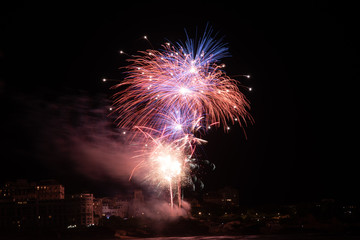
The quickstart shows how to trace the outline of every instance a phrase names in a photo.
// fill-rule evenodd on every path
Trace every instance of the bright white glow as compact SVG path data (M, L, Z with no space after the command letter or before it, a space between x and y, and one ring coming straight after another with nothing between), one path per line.
M191 66L189 70L190 73L196 73L197 72L197 68L195 66Z
M250 91L252 91L252 88L250 87L247 89Z
M227 127L227 130L230 130L230 127Z
M109 111L112 111L112 107L111 108L110 106Z
M124 130L123 132L124 136L126 133Z
M192 91L187 88L183 87L181 87L179 91L182 95L185 95L191 92Z
M142 38L147 39L147 36L146 35Z
M246 75L247 79L248 78L252 77L250 75Z
M123 54L124 53L121 49L120 52L120 54Z
M161 155L157 157L157 161L158 161L160 165L160 169L163 174L164 174L164 178L170 180L172 176L173 177L179 175L181 171L181 166L180 162L173 158L171 155L167 154L168 155Z
M181 130L182 129L182 125L180 124L176 124L175 127L176 130Z
M103 78L102 81L105 82L106 82L106 78Z

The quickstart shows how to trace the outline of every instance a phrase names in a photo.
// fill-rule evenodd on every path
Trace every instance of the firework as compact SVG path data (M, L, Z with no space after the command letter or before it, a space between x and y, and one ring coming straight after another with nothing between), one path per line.
M117 121L120 128L134 130L143 134L144 138L151 142L152 148L147 148L142 156L144 160L133 170L142 166L148 169L148 178L158 182L168 184L172 202L172 186L177 180L178 186L178 196L180 196L180 183L184 174L189 172L189 162L197 145L206 142L200 138L212 126L223 127L225 131L229 130L228 123L237 123L241 125L251 118L248 113L249 103L237 86L237 81L227 76L224 70L225 65L220 63L221 58L229 56L226 44L211 38L211 30L206 32L198 41L188 37L185 43L180 42L173 44L167 42L162 45L162 49L141 51L135 56L127 61L131 63L125 67L126 77L122 82L114 86L118 91L114 96L114 112L119 113Z

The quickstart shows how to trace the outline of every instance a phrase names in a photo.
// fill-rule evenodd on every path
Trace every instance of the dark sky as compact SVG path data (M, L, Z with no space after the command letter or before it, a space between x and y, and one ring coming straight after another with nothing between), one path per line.
M245 93L251 102L251 113L256 123L244 128L247 138L240 127L233 127L227 135L219 129L204 136L210 142L199 151L200 156L216 164L216 170L202 174L206 189L214 189L227 185L239 188L242 202L270 202L314 200L328 198L359 200L356 192L359 179L356 152L352 150L356 140L354 118L356 112L354 92L359 74L358 17L354 6L334 5L324 1L314 4L260 4L225 2L195 4L182 2L178 4L165 3L159 4L150 2L109 5L104 3L70 4L61 3L33 4L15 4L1 7L0 24L0 99L1 113L0 126L1 182L22 178L37 180L45 178L55 178L64 184L69 192L88 189L99 194L120 187L112 177L105 175L91 180L75 168L73 163L57 152L65 151L57 140L63 135L62 126L69 132L68 124L75 135L92 135L83 125L87 120L79 120L81 114L88 116L96 112L90 126L96 126L96 119L103 117L102 122L107 121L106 114L95 110L107 107L112 91L108 88L113 84L100 81L103 77L121 79L122 75L118 68L127 64L119 49L131 54L150 47L148 43L141 39L146 34L156 49L167 39L172 41L185 40L185 27L190 34L194 34L197 28L203 30L208 22L228 44L232 57L225 59L227 75L251 74L251 79L236 77L242 84L253 88L253 92Z

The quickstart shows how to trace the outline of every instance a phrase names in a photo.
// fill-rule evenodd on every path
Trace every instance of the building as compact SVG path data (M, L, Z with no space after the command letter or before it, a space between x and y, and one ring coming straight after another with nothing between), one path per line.
M124 218L133 217L143 215L144 200L144 196L142 190L136 190L131 194L120 195L113 197L107 197L94 199L94 204L93 202L94 210L94 221L96 224L100 224L100 219L104 217L109 218L113 216Z
M45 200L64 199L65 197L65 190L64 186L63 186L55 181L56 180L47 180L43 181L40 181L38 185L36 187L36 199L41 200Z
M0 188L0 200L1 202L14 201L26 201L36 199L36 183L32 182L27 182L29 181L22 179L20 179L14 182L6 182L5 185Z
M111 216L115 216L123 218L128 217L129 207L129 201L130 200L119 197L104 197L106 198L97 199L96 202L97 207L96 214L102 216L100 217L105 217L109 218ZM100 205L101 207L101 212L100 209Z
M223 207L239 207L239 191L236 189L230 187L227 187L220 189L217 191L205 193L203 196L203 201L206 203L210 203L218 205L220 205Z
M223 206L232 207L239 207L239 191L236 189L229 187L225 187L219 190L218 191L221 197L221 201Z
M41 181L37 184L34 182L29 182L26 180L21 179L14 182L9 182L5 183L5 185L0 188L0 201L15 201L44 200L48 200L65 199L65 190L64 186L58 183L54 180L47 180Z
M100 221L102 217L102 198L94 198L93 200L93 204L94 220L94 224L96 225L100 225Z
M144 213L144 196L142 190L134 190L133 201L132 199L131 205L129 209L129 216L134 217L142 216Z
M2 202L0 205L0 229L29 229L45 227L50 228L65 228L71 226L89 226L94 225L93 214L93 194L79 194L77 195L73 195L69 198L50 200L41 200L43 201L36 200L22 201L12 202L14 201Z
M72 195L71 198L77 200L79 200L80 206L80 221L79 225L84 226L89 226L94 225L93 206L93 198L94 200L93 194L87 193L84 194Z
M87 193L72 195L65 198L65 187L53 180L40 181L38 184L24 180L18 180L15 182L8 182L0 188L0 228L5 229L29 229L41 227L51 227L88 226L94 225L94 199L93 194Z
M136 189L138 190L134 190L134 202L143 203L144 201L144 196L142 190Z

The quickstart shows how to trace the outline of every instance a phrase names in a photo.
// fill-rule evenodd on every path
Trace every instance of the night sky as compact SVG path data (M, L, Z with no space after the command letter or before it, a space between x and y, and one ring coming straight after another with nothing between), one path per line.
M97 146L97 142L105 131L116 133L106 112L110 102L109 97L115 92L108 89L117 82L101 82L102 77L121 80L123 76L119 67L126 65L125 57L119 54L120 49L131 54L151 47L141 38L146 34L156 50L166 41L185 40L185 27L190 36L195 34L197 28L200 33L208 23L228 44L232 57L224 59L227 74L231 76L250 74L252 78L235 77L245 86L251 87L253 91L245 93L251 103L251 113L255 122L243 128L235 125L227 135L219 129L210 131L204 138L210 142L200 149L198 155L216 164L216 170L202 175L206 190L213 190L225 186L232 186L239 189L241 202L248 203L294 202L332 198L351 201L360 200L357 195L359 179L357 164L355 121L357 107L355 103L359 72L359 17L354 6L334 5L325 1L315 4L260 4L224 2L198 4L181 2L177 4L140 3L111 5L97 3L80 5L59 3L35 4L30 3L1 6L0 23L0 140L1 168L0 183L21 178L32 180L54 178L64 184L67 192L88 190L100 195L119 191L125 185L111 174L96 172L95 178L92 169L82 171L80 161L86 162L86 153L73 162L73 153L77 143L85 138ZM81 136L76 141L66 142L74 136ZM124 141L114 133L114 141Z

